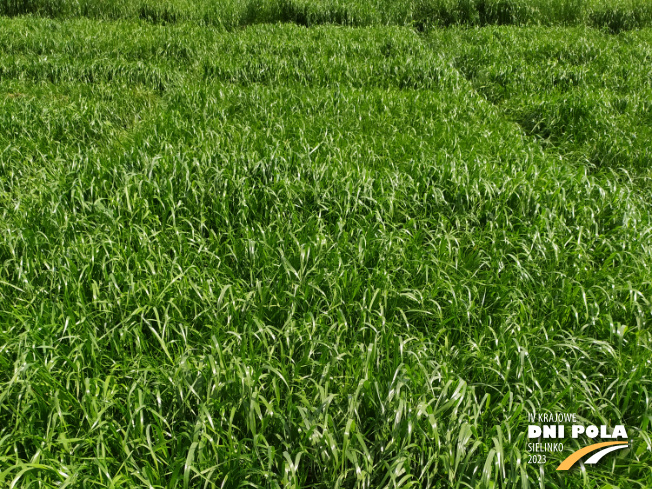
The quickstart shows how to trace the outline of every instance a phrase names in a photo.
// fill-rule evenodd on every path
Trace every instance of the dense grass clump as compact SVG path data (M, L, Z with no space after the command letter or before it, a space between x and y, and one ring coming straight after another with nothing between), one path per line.
M613 33L648 26L652 24L652 8L649 2L642 0L416 0L412 11L414 25L422 29L429 27L456 25L484 26L489 25L559 25L563 26L584 25L605 29Z
M652 189L645 147L620 139L646 136L645 70L647 31L616 35L567 28L556 31L569 41L551 41L551 31L507 28L439 32L421 36L412 28L258 25L231 33L170 19L167 26L135 19L111 22L24 18L0 20L0 311L0 487L483 487L650 487L651 454ZM543 410L571 412L595 424L625 424L633 446L590 470L555 473L555 465L584 442L571 440L542 467L527 462L526 413ZM529 126L525 114L541 100L559 102ZM619 156L596 160L600 143ZM601 89L605 103L588 92Z
M652 137L650 113L652 93L648 61L652 60L651 38L648 31L625 34L617 38L592 30L527 29L517 32L497 28L431 35L437 46L454 46L457 53L455 63L479 92L502 110L507 117L516 122L529 134L540 140L549 150L584 161L592 169L610 167L648 175L652 164L652 153L648 142Z

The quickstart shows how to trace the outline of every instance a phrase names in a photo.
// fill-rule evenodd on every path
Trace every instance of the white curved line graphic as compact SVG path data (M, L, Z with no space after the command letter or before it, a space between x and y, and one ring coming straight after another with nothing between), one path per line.
M594 464L601 460L604 456L613 451L625 448L628 448L628 445L618 445L614 446L608 447L599 451L593 455L587 460L586 459L585 464Z

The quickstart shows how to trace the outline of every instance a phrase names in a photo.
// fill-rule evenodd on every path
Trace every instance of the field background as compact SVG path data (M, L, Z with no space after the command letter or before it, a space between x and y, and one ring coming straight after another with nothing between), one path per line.
M282 1L0 0L0 488L418 487L487 488L652 488L652 302L652 28L652 3L635 0L453 0L400 2ZM593 424L626 424L633 448L610 455L597 466L558 473L553 469L581 444L571 441L542 467L528 463L525 434L528 412L571 412Z
M217 26L227 29L258 23L291 22L307 26L327 23L354 26L391 25L415 27L421 29L434 26L507 24L524 25L585 25L617 31L652 25L652 4L647 0L356 0L171 0L0 0L0 14L9 16L29 14L58 17L85 16L98 19L141 19L157 24L167 24L188 21L203 25Z

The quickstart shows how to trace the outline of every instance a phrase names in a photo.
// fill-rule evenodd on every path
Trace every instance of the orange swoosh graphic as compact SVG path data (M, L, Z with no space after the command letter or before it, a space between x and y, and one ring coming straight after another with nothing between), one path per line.
M558 466L557 471L561 471L570 469L577 461L585 455L601 448L616 445L627 445L629 442L601 442L603 443L598 443L587 446L575 452L569 456Z

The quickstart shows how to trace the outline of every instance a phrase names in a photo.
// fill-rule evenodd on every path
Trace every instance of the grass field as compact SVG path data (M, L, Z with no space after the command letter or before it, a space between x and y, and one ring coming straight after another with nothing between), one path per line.
M0 15L14 16L28 14L65 18L80 16L103 19L139 19L156 24L171 24L187 22L230 29L258 23L289 22L307 26L322 24L338 24L352 26L390 25L401 26L413 26L421 30L432 26L509 24L524 25L588 25L616 32L652 25L652 4L647 0L352 0L141 0L0 0Z
M0 0L0 99L0 488L234 488L239 487L300 488L645 488L652 487L652 170L652 28L648 2L484 0L424 2L216 2L89 0L70 2ZM527 462L526 415L535 411L575 413L592 424L626 424L632 447L597 464L557 473L554 467L583 443L575 439L541 466Z

